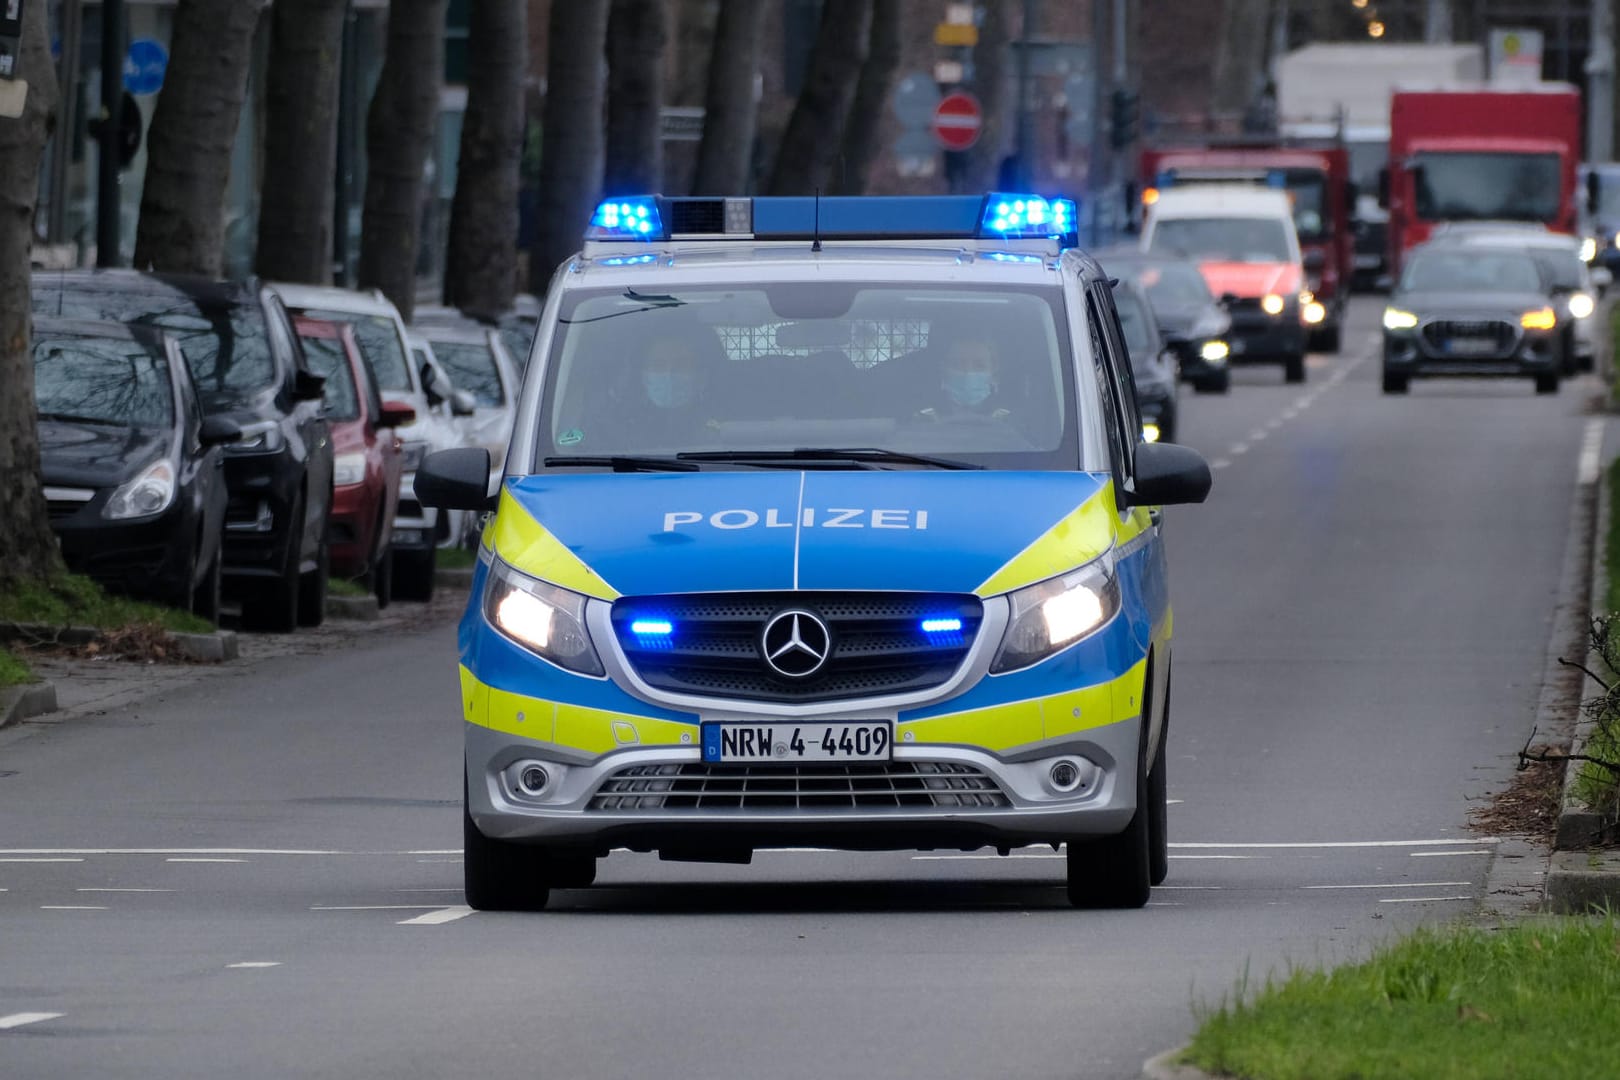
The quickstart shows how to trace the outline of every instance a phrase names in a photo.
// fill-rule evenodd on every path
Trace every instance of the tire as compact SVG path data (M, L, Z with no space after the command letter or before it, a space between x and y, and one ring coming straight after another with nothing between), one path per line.
M243 600L243 623L248 629L276 633L292 632L298 623L301 586L299 528L290 528L282 572L278 578L256 584ZM300 496L293 505L290 521L298 524L303 521L304 499Z
M219 622L221 606L223 552L217 549L210 567L192 593L190 606L193 613L217 626Z
M464 892L468 906L480 911L543 911L549 898L549 884L537 873L538 865L534 850L525 846L491 839L480 833L470 814L464 778Z
M1384 394L1407 394L1409 386L1409 375L1384 371L1382 378L1382 386Z
M1539 395L1546 395L1557 394L1559 390L1560 380L1557 372L1535 375L1535 392Z
M1284 362L1285 382L1293 384L1304 383L1306 378L1305 369L1305 357L1301 354L1294 354L1285 357Z
M1312 351L1334 354L1341 352L1342 336L1341 326L1336 323L1330 326L1324 327L1314 332L1311 339L1311 345Z
M397 550L392 551L393 564L393 595L395 599L423 602L431 600L434 588L434 577L436 569L436 548L429 548L423 551Z
M1228 394L1231 384L1231 374L1230 369L1222 369L1217 373L1195 383L1194 388L1196 393L1219 394Z
M1168 813L1167 760L1168 729L1172 696L1170 680L1168 675L1159 743L1148 774L1145 800L1149 815L1150 843L1150 882L1154 887L1162 884L1168 875Z
M546 864L544 874L552 888L571 889L587 888L593 884L597 873L598 859L588 852L560 852L540 856Z
M1144 907L1150 896L1154 872L1153 806L1149 783L1151 774L1145 762L1147 726L1144 720L1142 742L1137 757L1137 782L1138 806L1129 823L1120 834L1092 839L1072 840L1065 844L1068 899L1073 907L1089 909L1132 909ZM1146 677L1152 678L1151 666Z
M323 541L319 549L316 569L300 576L298 622L300 626L312 628L320 626L324 622L330 572L330 557L328 545Z
M393 599L393 585L394 551L390 545L377 558L369 573L369 584L377 603L379 610L386 609Z
M1589 354L1577 356L1577 371L1580 373L1591 373L1595 371L1595 355L1590 353Z

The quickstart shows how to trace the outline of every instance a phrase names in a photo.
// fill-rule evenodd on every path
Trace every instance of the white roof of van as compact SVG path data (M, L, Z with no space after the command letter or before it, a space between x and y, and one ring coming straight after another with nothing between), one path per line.
M1222 184L1189 184L1161 190L1158 199L1151 207L1150 216L1156 218L1215 217L1278 217L1292 220L1292 208L1286 193L1279 190L1242 185Z
M329 286L274 283L272 287L288 308L303 310L311 309L328 310L363 315L384 315L392 318L398 316L397 307L379 293L358 291Z

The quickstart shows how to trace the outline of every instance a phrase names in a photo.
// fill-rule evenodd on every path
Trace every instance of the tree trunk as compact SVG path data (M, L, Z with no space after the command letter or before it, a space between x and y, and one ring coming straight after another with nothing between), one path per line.
M695 194L740 195L748 193L758 108L755 89L766 5L755 0L721 0L709 68L703 132L693 190Z
M604 47L609 8L607 0L554 0L550 10L547 73L548 89L544 106L539 199L537 203L535 244L531 256L530 291L542 295L556 267L578 249L601 187L603 141Z
M663 58L669 31L669 13L666 0L612 0L605 44L608 69L606 152L602 191L608 196L660 191L662 181L661 126L660 114L663 90Z
M519 174L525 118L524 81L526 69L526 0L481 0L471 6L468 52L476 61L469 66L467 106L461 135L456 188L451 211L444 294L445 303L476 315L494 317L510 308L515 294L519 216Z
M974 81L973 91L981 103L982 124L979 138L973 147L961 155L962 159L950 174L952 191L958 193L979 193L997 188L1002 160L1014 151L1012 144L1016 131L1017 81L1010 43L1013 39L1013 4L987 6L978 42L973 51Z
M45 579L61 564L42 491L30 337L30 251L42 153L52 125L57 102L54 68L46 43L46 3L36 0L25 5L17 76L29 84L22 118L0 118L0 589L21 581Z
M266 88L266 126L256 267L260 277L291 282L325 284L332 281L334 174L343 32L348 0L279 0L272 9L271 49Z
M1269 0L1226 0L1221 36L1213 67L1212 113L1220 117L1239 117L1252 105L1264 81L1265 31L1269 10Z
M889 98L902 53L902 0L873 0L867 55L861 69L843 138L842 162L832 185L833 194L860 195L866 190L872 165L881 150L880 142L888 112Z
M806 195L826 189L837 159L852 100L865 55L873 0L826 0L803 87L784 133L768 188L769 195Z
M223 265L224 203L232 153L247 85L253 42L263 4L257 0L180 0L174 15L170 63L148 133L148 159L133 260L136 268L219 276Z
M357 284L363 289L379 288L409 322L414 312L416 272L422 213L424 171L436 126L444 60L444 34L447 0L390 0L384 63L368 113L366 143L368 164Z

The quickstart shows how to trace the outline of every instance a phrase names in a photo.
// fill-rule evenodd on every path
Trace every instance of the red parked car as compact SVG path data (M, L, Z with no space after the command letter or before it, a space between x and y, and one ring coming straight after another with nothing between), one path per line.
M381 606L387 606L392 596L392 557L390 538L400 494L404 446L392 429L415 419L415 408L402 402L382 400L349 325L300 316L293 319L311 370L325 376L325 406L334 444L334 489L328 531L330 565L334 574L367 581Z

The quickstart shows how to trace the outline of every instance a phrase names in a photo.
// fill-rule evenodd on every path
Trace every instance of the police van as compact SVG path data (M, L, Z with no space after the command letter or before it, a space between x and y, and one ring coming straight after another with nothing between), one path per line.
M1108 276L1073 244L1075 208L1068 200L995 194L920 198L623 198L596 209L582 252L559 269L547 294L498 494L490 500L488 453L475 447L431 454L416 477L418 497L437 507L489 512L458 648L465 731L465 889L478 909L540 909L552 889L588 886L610 850L657 851L665 858L747 862L758 848L787 845L874 850L1064 847L1069 898L1080 907L1140 907L1166 873L1166 756L1173 625L1160 523L1163 505L1202 502L1212 483L1206 462L1190 448L1145 441Z

